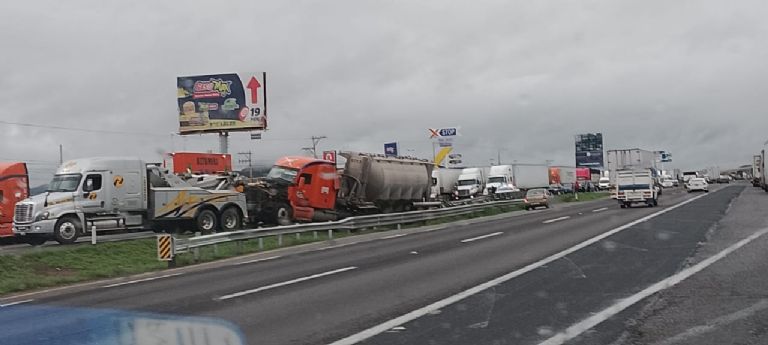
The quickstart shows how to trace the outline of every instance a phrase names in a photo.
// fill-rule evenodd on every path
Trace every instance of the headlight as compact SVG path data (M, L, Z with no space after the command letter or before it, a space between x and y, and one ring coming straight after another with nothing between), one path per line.
M47 220L50 215L51 214L47 211L40 213L35 217L35 221L46 220Z

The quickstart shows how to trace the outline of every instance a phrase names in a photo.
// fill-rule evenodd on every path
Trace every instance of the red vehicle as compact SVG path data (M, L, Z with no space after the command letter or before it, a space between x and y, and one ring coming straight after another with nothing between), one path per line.
M26 199L29 195L29 181L27 167L25 163L17 162L12 163L0 163L0 237L9 237L14 236L13 229L13 223L14 209L15 205L18 201Z
M339 155L347 159L344 168L340 173L333 162L307 157L284 157L278 160L263 181L246 184L244 188L248 205L248 212L251 222L262 220L284 224L296 221L319 221L334 220L357 214L404 211L427 206L432 181L431 176L433 164L425 160L420 160L351 152L344 152Z
M171 158L169 170L176 174L192 173L197 174L212 174L232 171L232 162L230 154L197 153L193 152L178 152L168 154Z

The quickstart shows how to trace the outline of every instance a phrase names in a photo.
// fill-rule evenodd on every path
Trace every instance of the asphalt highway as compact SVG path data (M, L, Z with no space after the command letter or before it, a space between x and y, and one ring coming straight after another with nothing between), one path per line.
M79 308L148 312L162 315L201 316L225 320L237 326L249 344L322 344L326 343L417 344L508 344L609 343L619 340L644 342L630 337L628 320L637 320L651 299L638 295L655 283L669 278L694 263L702 244L712 238L713 228L734 210L731 205L745 191L745 185L712 186L710 193L686 193L678 189L666 190L658 207L619 208L613 200L559 204L548 210L525 212L486 220L422 229L395 231L371 240L294 249L289 252L266 253L228 261L209 268L161 272L141 278L127 278L75 288L65 288L0 299L0 327L9 339L44 337L45 333L32 333L28 321L13 314L23 312L24 308ZM638 296L638 301L619 309L616 302ZM717 248L727 248L737 238L730 238ZM597 315L597 323L583 321ZM51 313L50 320L62 320Z

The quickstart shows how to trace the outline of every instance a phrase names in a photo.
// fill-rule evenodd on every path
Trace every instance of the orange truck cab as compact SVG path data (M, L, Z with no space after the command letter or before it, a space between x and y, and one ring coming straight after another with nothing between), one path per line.
M335 217L336 198L340 183L336 168L335 163L328 161L307 157L290 156L279 159L267 177L273 180L283 180L287 185L285 200L275 205L276 218L281 219L285 217L301 221L321 220Z
M13 225L14 207L17 202L26 199L29 195L29 181L27 168L26 164L21 162L7 163L0 162L0 237L7 237L14 236Z

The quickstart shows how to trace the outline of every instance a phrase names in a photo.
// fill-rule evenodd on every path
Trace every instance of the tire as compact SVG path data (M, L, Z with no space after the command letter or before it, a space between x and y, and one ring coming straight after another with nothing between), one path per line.
M232 231L236 230L241 228L242 222L242 218L239 211L234 207L227 207L221 214L220 225L220 229L225 232Z
M626 209L626 205L622 203L618 205L621 207L620 208L624 209L625 207Z
M288 204L284 203L278 203L275 208L275 215L274 213L275 222L279 225L289 225L293 223L292 214L292 208Z
M550 208L550 207L548 203L543 206L548 209Z
M75 243L82 231L82 226L79 219L73 216L66 216L59 219L56 223L54 229L54 239L60 244L71 244Z
M217 228L217 217L215 212L209 209L202 209L198 214L195 220L197 227L198 231L204 235L209 234L216 232Z
M709 190L708 189L703 192L708 193L709 193Z

